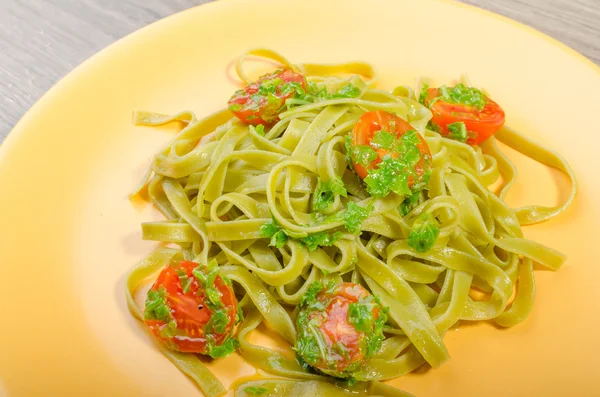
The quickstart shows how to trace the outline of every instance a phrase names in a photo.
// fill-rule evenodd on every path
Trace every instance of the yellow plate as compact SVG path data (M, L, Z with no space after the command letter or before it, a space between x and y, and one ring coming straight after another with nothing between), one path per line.
M53 88L20 122L0 149L0 267L0 386L9 396L154 396L201 395L198 389L159 353L142 327L126 310L123 282L125 273L155 245L141 240L139 222L160 217L148 206L133 207L126 195L138 181L152 154L172 136L169 129L135 128L130 121L134 108L169 113L191 108L201 117L223 106L237 85L232 73L232 60L246 48L256 46L272 47L297 62L336 62L359 59L374 63L381 73L380 87L390 88L399 83L412 83L419 74L445 82L467 72L474 83L484 86L506 110L508 125L527 133L549 147L558 149L573 165L582 187L573 207L557 219L525 230L527 236L569 254L569 262L558 272L537 271L538 297L532 316L523 324L505 331L486 324L463 327L444 336L453 359L440 369L424 371L395 380L393 384L419 396L585 396L600 395L600 260L598 238L600 191L600 71L593 63L555 41L511 21L477 9L446 1L317 0L256 2L229 0L210 4L173 16L135 33L92 58ZM568 186L562 176L512 154L520 170L520 179L508 202L551 204L567 193ZM220 360L214 367L224 382L254 371L234 360Z

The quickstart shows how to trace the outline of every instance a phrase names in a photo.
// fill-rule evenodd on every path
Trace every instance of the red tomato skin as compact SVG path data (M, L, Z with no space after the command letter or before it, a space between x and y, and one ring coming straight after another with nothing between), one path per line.
M177 331L182 331L183 335L176 335L171 338L166 338L160 331L168 325L158 320L144 320L150 330L159 340L170 348L181 352L207 354L207 339L203 329L210 319L212 313L206 302L206 298L203 290L199 285L192 272L199 264L191 261L182 261L167 266L162 270L151 289L157 291L162 287L167 291L167 301L172 317L177 323ZM221 344L233 331L237 318L237 300L231 287L218 275L215 279L215 286L221 294L222 302L227 311L229 321L223 333L219 334L213 333L215 340L215 345ZM183 270L187 277L193 278L188 292L184 294L177 270Z
M373 147L370 143L376 132L383 130L390 132L394 132L399 139L405 132L416 130L406 121L394 114L386 111L379 110L364 113L357 122L353 130L353 145L366 145L371 146L377 153L378 157L366 168L359 164L354 164L354 168L357 174L364 180L368 175L368 170L376 168L388 151L380 148ZM418 177L423 176L426 171L430 168L430 161L431 155L430 150L423 137L419 135L420 142L417 146L423 155L421 159L416 165L415 170ZM411 175L408 182L410 187L414 184L414 180Z
M257 95L261 83L278 78L283 80L282 84L292 82L298 82L305 91L307 87L307 82L304 76L289 69L285 69L263 76L258 80L239 90L230 98L228 105L231 109L231 105L240 105L242 108L238 110L231 110L235 116L246 124L271 126L279 120L277 113L281 107L285 104L285 100L293 96L294 91L283 94L280 85L274 94L277 99L276 103L269 104L266 96L258 95L258 103L254 102L253 95Z
M448 103L440 99L434 102L430 109L432 113L432 123L438 127L442 135L449 135L450 132L446 125L457 122L464 122L466 128L468 132L468 137L466 143L472 145L478 145L491 137L504 125L505 119L505 114L502 108L494 101L486 97L486 102L483 109L479 110L472 106ZM429 88L427 92L427 103L440 95L438 88Z

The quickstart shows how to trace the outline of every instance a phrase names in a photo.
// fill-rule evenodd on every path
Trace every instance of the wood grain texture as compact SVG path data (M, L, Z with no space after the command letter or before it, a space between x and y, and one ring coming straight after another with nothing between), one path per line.
M207 0L0 0L0 143L28 108L61 78L81 62L118 39L150 23L179 11L211 1ZM460 0L467 3L499 13L529 25L558 39L600 64L600 0Z

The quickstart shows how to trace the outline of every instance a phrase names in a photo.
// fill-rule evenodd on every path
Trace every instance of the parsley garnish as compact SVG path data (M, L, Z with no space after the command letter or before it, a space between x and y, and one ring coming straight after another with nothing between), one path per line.
M299 240L310 251L314 251L321 246L330 246L341 239L344 233L338 232L331 234L325 231L313 233Z
M361 89L350 83L345 84L337 93L328 93L324 86L320 90L315 82L308 82L306 90L297 82L283 83L280 91L280 95L285 96L293 92L293 95L285 102L288 109L295 105L302 105L327 100L349 98L355 98L361 96Z
M348 164L349 164L353 163L352 154L353 145L352 142L352 138L349 134L344 136L344 141L346 152L346 160Z
M405 216L413 209L418 205L421 197L421 193L422 192L418 191L406 197L399 207L399 211L402 216Z
M372 196L377 198L386 196L391 192L401 195L407 195L411 194L408 182L409 171L403 162L386 155L378 165L378 168L369 170L368 175L364 181L367 186L367 190Z
M235 112L240 111L243 107L242 105L233 103L235 104L228 105L230 106L228 107L230 111Z
M209 321L204 329L205 333L213 333L222 334L225 330L230 321L227 309L222 308L214 311L211 316Z
M278 248L282 248L290 238L296 239L310 251L314 251L320 246L330 246L332 245L343 237L342 232L337 232L330 234L326 231L308 234L306 237L295 237L295 233L281 227L274 218L273 220L262 225L260 231L262 237L266 237L271 239L269 245Z
M428 93L429 85L425 83L423 83L421 91L419 96L418 101L421 104L425 104L425 101L428 97Z
M352 201L348 201L347 205L345 210L337 213L326 219L326 221L343 221L346 229L351 233L355 233L359 232L363 221L367 218L372 210L371 206L364 208Z
M468 87L461 83L460 83L452 87L441 86L439 89L441 95L432 101L429 105L430 107L434 103L436 99L441 98L446 102L451 103L473 106L479 110L483 109L486 103L486 97L479 89L472 87Z
M171 320L164 326L160 329L160 334L162 338L168 339L173 338L176 334L177 328L177 324L176 320Z
M457 122L453 123L447 124L447 127L450 133L449 136L451 138L464 143L467 140L468 136L467 130L464 122Z
M239 342L234 338L229 337L220 345L216 346L214 338L212 335L207 335L207 341L208 355L214 359L221 358L227 356L237 349Z
M426 127L428 129L435 132L440 133L441 131L438 125L434 123L431 121L429 121Z
M251 395L261 395L267 392L269 390L265 388L258 386L250 386L245 388L244 387L244 392Z
M214 286L218 268L218 264L214 259L209 262L207 266L200 265L193 270L192 273L198 282L204 289L207 299L208 297L207 304L211 310L215 310L221 308L223 304L220 291Z
M279 78L268 78L271 76L279 74L282 71L278 70L271 75L264 76L265 80L261 81L260 85L258 87L258 95L268 96L269 94L273 94L277 92L278 87L284 83L283 79Z
M295 347L296 352L301 356L306 363L310 365L314 365L318 362L321 357L321 352L316 337L310 332L302 332L303 335L297 339ZM298 325L301 327L303 323L299 315L298 321Z
M302 87L301 83L293 81L289 82L287 82L283 84L280 88L280 93L282 96L286 96L294 92L294 96L299 97L306 95L305 91Z
M386 131L383 130L376 132L372 140L371 139L371 144L375 145L378 148L386 149L390 149L394 143L395 139L396 139L395 135Z
M349 323L353 325L356 330L364 332L371 332L373 328L374 319L373 312L374 304L369 302L365 302L365 300L362 301L351 303L348 310L348 319Z
M319 179L317 187L314 193L312 202L313 210L321 212L326 210L333 204L336 194L347 197L347 193L342 180L339 176L337 176L325 182L323 182Z
M357 163L365 167L367 166L377 158L377 154L374 149L370 146L366 145L353 145L351 151L351 158L354 163Z
M264 125L260 124L254 127L256 133L259 135L264 137L265 136Z
M237 309L236 320L236 324L237 324L243 321L244 317L243 311L242 307L238 307Z
M368 174L364 181L367 186L367 191L374 197L385 197L391 192L401 195L410 195L412 192L409 186L409 176L416 180L417 176L415 170L415 166L421 159L423 155L417 146L420 142L417 132L413 130L405 133L398 139L393 140L390 144L390 150L395 156L388 154L383 157L381 162L377 164L377 168L369 169ZM382 138L386 135L380 135L380 140L387 141L388 138Z
M157 290L149 290L147 296L145 303L145 311L144 315L145 319L150 320L158 320L167 323L172 320L171 312L166 299L167 292L164 286L160 286Z
M269 245L278 248L282 248L287 243L288 237L281 226L277 222L274 218L272 221L266 223L261 226L260 233L261 237L266 237L271 239Z
M427 252L432 248L440 232L437 221L428 212L427 214L423 214L414 222L408 238L408 245L418 252Z
M324 287L322 283L318 282L312 282L314 283L310 284L307 290L302 297L299 306L302 307L315 301L317 294L324 289Z
M361 90L357 87L350 83L348 83L342 87L337 93L324 95L326 99L352 98L355 98L361 95Z
M179 278L183 293L186 294L190 291L191 285L194 279L193 277L188 277L185 271L181 269L179 269L175 271L178 275L178 279Z

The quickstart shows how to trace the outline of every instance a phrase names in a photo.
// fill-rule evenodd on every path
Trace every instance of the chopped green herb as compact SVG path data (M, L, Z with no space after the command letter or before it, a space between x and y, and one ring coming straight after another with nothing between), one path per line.
M317 294L324 289L324 287L322 283L318 282L312 282L314 283L310 284L307 290L302 297L299 306L302 307L312 302L316 299Z
M421 193L422 192L418 191L409 196L408 195L400 205L399 210L399 211L402 216L405 216L413 209L418 205L421 197Z
M261 395L267 392L269 390L268 389L263 387L257 386L251 386L244 388L244 392L251 395Z
M225 330L230 321L227 309L221 309L215 310L212 314L209 321L206 326L205 333L213 333L222 334Z
M361 92L361 90L357 87L350 83L348 83L342 87L337 93L327 95L326 98L328 99L351 98L355 98L360 96Z
M419 96L418 101L420 104L424 104L428 96L428 93L429 85L425 83L423 83L421 91Z
M287 242L289 238L288 237L283 230L281 230L278 232L273 236L272 237L269 245L271 246L275 246L277 248L283 248Z
M215 346L214 337L207 337L208 341L207 345L208 349L208 353L211 357L215 359L220 358L227 356L237 349L239 342L234 338L228 337L221 345Z
M144 315L145 319L150 320L158 320L167 323L172 320L171 312L166 299L167 292L164 286L160 286L157 290L149 290L147 296L145 303L145 311Z
M355 233L359 232L363 221L367 218L372 210L372 207L363 208L354 202L350 200L347 204L346 210L340 212L335 215L336 219L344 220L345 228L351 233Z
M411 195L411 190L409 187L409 175L416 179L415 166L422 158L422 154L419 149L418 145L420 141L417 131L407 131L400 139L396 139L393 145L393 152L398 156L385 155L377 168L368 170L368 174L364 181L367 186L367 191L374 197L385 197L391 192L401 195Z
M258 94L251 94L249 98L255 105L259 105L263 99L263 96L262 96Z
M289 239L292 238L297 240L311 251L315 250L320 246L330 246L343 237L342 232L337 232L330 234L326 231L314 233L303 236L283 228L274 219L271 221L266 223L261 226L261 236L264 237L270 238L271 240L269 245L278 248L282 248Z
M401 136L400 140L403 145L394 149L400 153L404 153L413 150L413 146L419 145L420 141L419 135L416 130L408 131Z
M194 279L193 277L188 277L185 271L181 269L177 269L176 272L178 274L178 278L179 278L183 293L186 294L190 291L191 285Z
M280 95L283 96L287 96L293 93L298 96L302 96L307 95L305 91L302 87L301 83L293 81L289 82L287 82L282 84L280 88Z
M266 237L271 239L269 245L278 248L283 248L288 241L288 237L285 233L281 226L273 218L273 220L262 225L260 231L261 237Z
M230 111L235 112L240 111L243 107L242 105L238 104L232 104L228 107Z
M277 107L281 106L281 99L275 95L271 93L268 93L267 96L267 104L272 105L276 105Z
M308 81L306 89L303 89L301 84L297 82L290 82L282 84L279 93L282 96L290 96L286 101L284 106L289 109L295 105L302 105L325 100L360 97L362 91L357 87L350 83L345 84L337 93L328 93L324 85L321 89L315 82Z
M374 303L368 303L363 301L355 302L350 304L348 310L348 322L354 326L356 330L364 332L370 332L373 330L374 322L374 317L373 313Z
M386 131L382 130L375 133L373 138L370 142L378 148L386 149L390 149L394 143L396 139L395 135Z
M449 136L451 138L464 143L468 139L468 135L465 123L463 122L457 122L448 124L447 123L447 127L450 133Z
M317 187L313 196L312 205L313 203L313 210L321 212L326 210L333 204L336 194L347 197L347 193L342 180L338 175L336 177L325 182L323 182L319 179Z
M306 246L309 251L314 251L320 246L330 246L341 239L344 233L338 232L331 234L326 231L321 231L323 232L312 233L305 237L300 240L301 243Z
M311 365L315 365L322 357L318 342L316 338L312 333L308 332L304 332L302 336L297 339L294 349L303 359L307 364Z
M343 381L347 386L348 387L352 387L359 381L354 377L350 377L343 380Z
M352 164L353 163L352 154L352 150L353 146L352 142L352 138L349 133L348 135L345 135L344 140L345 147L346 151L346 160L348 164Z
M441 131L438 125L434 123L431 121L429 121L426 128L430 130L435 132L440 133Z
M219 290L214 286L218 268L218 264L214 259L209 262L207 266L200 265L193 270L192 273L198 282L204 289L207 299L208 297L207 304L212 311L222 307L223 303L221 299L222 296Z
M273 94L277 92L277 88L284 83L283 79L279 78L269 79L268 78L263 81L260 84L258 88L258 93L261 95L266 95ZM277 71L272 74L277 74L281 71Z
M190 291L191 285L193 281L193 278L189 277L186 277L185 281L182 281L181 286L182 284L182 291L185 295L186 294Z
M344 344L337 340L333 346L335 351L337 351L344 359L348 359L349 357L349 350Z
M254 127L254 128L257 134L264 137L265 136L264 125L260 124Z
M243 311L242 307L238 307L237 309L236 320L236 324L237 324L243 321L244 317Z
M418 252L427 252L432 248L440 232L437 221L428 212L427 214L423 214L414 222L408 238L408 245Z
M171 320L164 326L160 329L160 334L162 338L168 339L173 338L176 334L177 328L177 324L176 320Z
M351 157L353 162L361 165L365 167L369 165L373 161L377 158L377 154L374 149L370 146L366 145L356 145L352 146Z
M484 108L487 101L486 97L479 89L472 87L468 87L461 83L460 83L452 87L440 86L441 99L447 102L452 103L473 106L480 110Z
M384 339L382 331L383 329L383 324L385 324L385 321L383 321L380 332L375 331L366 335L365 341L366 347L366 356L371 357L378 352L382 345L383 339ZM376 329L378 328L376 325Z
M378 168L369 170L367 176L364 181L367 186L367 191L374 197L385 197L391 192L401 195L410 195L411 193L408 182L408 176L415 172L409 169L404 162L386 155L378 165Z

